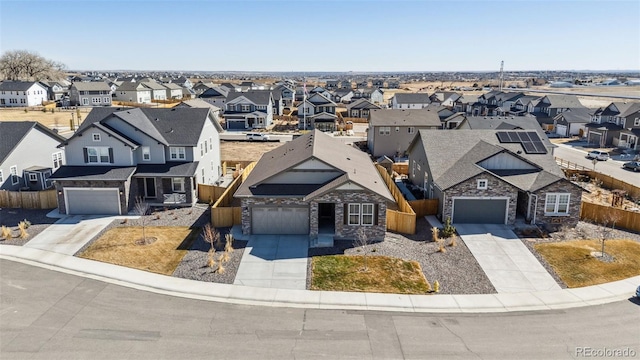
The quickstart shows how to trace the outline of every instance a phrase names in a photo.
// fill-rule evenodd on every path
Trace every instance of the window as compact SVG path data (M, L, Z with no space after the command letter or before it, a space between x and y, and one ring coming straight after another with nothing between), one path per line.
M62 152L57 152L52 154L53 165L53 169L55 169L59 168L62 164Z
M106 97L105 98L104 96L103 101L105 104L109 104L110 102L110 98Z
M213 148L212 136L211 138L210 136L209 141L209 150L212 150Z
M235 111L235 105L231 104L227 104L228 110L231 111Z
M360 223L360 204L354 203L348 205L349 214L348 215L348 224L351 225L359 225Z
M37 182L38 178L36 173L29 173L28 175L30 183L31 182Z
M4 182L3 173L1 169L0 172L0 187Z
M185 160L186 158L185 148L183 147L170 147L170 159L173 160Z
M82 100L82 104L85 105L89 105L89 101L88 98L83 98Z
M204 152L203 143L200 143L200 151L202 157L204 154Z
M142 160L145 161L150 161L151 159L150 151L150 147L146 146L143 146L142 149Z
M250 110L250 105L242 105L242 112L249 112Z
M98 133L93 133L92 136L93 141L97 142L101 141L101 135Z
M414 134L415 132L415 128L413 127L408 127L408 134Z
M207 140L205 140L204 145L204 152L207 153L208 151L208 144Z
M368 204L362 204L361 207L362 216L361 223L363 225L373 225L374 223L374 204L366 203Z
M390 127L380 127L379 130L379 135L390 135Z
M184 178L172 178L172 191L177 192L184 192Z
M395 131L398 132L399 132L400 128L399 127L395 127Z
M416 174L416 166L417 164L415 160L413 160L412 163L412 170L411 177L414 178L415 178Z
M205 170L203 167L201 171L202 178L201 183L204 184L205 182Z
M485 179L478 179L477 182L477 189L483 189L481 190L488 189L488 181Z
M634 126L640 126L640 118L635 118L634 121Z
M13 165L15 166L11 166L10 169L11 181L12 185L18 184L19 180L19 179L17 175L17 166Z
M570 194L566 193L550 193L546 195L545 206L545 215L549 216L558 215L569 215L569 204Z
M98 97L93 97L92 99L92 103L95 104L99 104L101 103L101 99Z
M86 155L87 155L86 159L88 163L110 163L110 152L108 147L86 147Z

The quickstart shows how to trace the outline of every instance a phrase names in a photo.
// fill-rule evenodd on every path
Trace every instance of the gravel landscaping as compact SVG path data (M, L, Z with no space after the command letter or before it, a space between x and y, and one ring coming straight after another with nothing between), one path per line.
M440 293L447 294L491 294L497 292L474 257L460 238L456 238L457 247L445 246L446 252L442 253L438 252L438 244L431 239L431 233L429 224L423 217L416 221L416 235L405 235L388 232L384 241L368 245L366 249L368 256L387 256L416 261L420 264L427 281L432 284L437 280L440 284ZM358 255L363 253L360 247L354 248L352 241L335 241L334 247L309 249L309 257L333 254L341 254ZM307 289L310 288L311 274L311 261L309 261L307 272ZM444 243L449 244L451 239L447 239Z
M0 238L0 244L22 246L55 222L60 219L46 217L46 213L50 213L51 209L39 210L41 209L27 209L5 208L0 208L0 226L4 225L11 228L13 231L13 238L9 239ZM22 239L18 237L19 233L17 224L25 219L32 223L27 230L28 237Z
M564 228L559 231L547 234L546 238L538 235L531 237L521 237L522 241L529 250L563 289L568 288L544 257L535 250L534 245L541 243L561 242L566 241L586 239L597 239L597 235L602 227L588 222L580 221L575 228ZM612 231L610 238L615 239L627 239L640 242L640 234L617 229Z

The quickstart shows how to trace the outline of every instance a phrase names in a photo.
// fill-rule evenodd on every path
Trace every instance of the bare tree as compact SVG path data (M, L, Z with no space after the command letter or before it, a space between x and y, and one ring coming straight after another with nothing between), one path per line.
M26 50L13 50L4 52L0 58L0 77L6 80L38 81L43 80L57 80L63 78L65 74L64 71L66 66L62 63L47 59L34 52Z
M611 212L603 214L597 218L597 224L600 225L598 229L597 234L601 243L601 257L604 258L606 253L605 250L606 241L612 239L615 231L615 226L618 221L620 221L621 217L619 214L615 214Z
M208 266L212 268L216 265L215 257L216 250L214 245L219 241L220 235L216 229L212 227L210 223L208 223L204 226L203 233L205 242L210 243L210 248L208 252Z
M364 261L364 266L363 271L368 271L368 266L367 251L365 247L369 244L369 240L365 230L362 226L361 228L360 228L356 231L355 245L361 247L363 253Z
M146 224L146 215L148 214L149 208L149 204L144 201L142 197L136 197L136 198L134 206L135 211L139 216L140 214L140 218L142 229L142 239L143 243L146 243L146 234L145 230Z

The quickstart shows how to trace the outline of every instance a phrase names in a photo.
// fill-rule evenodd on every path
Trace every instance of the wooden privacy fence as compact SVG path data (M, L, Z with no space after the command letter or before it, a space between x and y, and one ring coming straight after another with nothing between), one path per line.
M634 198L640 198L640 187L635 186L605 174L591 170L577 170L565 169L564 171L568 178L570 178L576 174L589 176L590 178L594 178L602 182L602 187L608 189L618 189L626 191L628 195Z
M0 190L0 207L13 208L36 209L52 209L57 207L57 194L55 189L51 190L22 192L15 192L3 190Z
M255 165L255 161L245 167L240 176L239 176L230 184L213 205L211 209L211 222L214 227L228 227L241 224L241 207L232 207L231 205L233 201L233 195L241 184L244 182L249 174L253 169Z
M392 166L392 170L402 175L408 175L409 173L409 169L408 171L409 166L408 163L394 163Z
M408 202L404 198L402 194L395 184L395 182L388 174L386 169L380 165L376 165L377 169L398 205L399 211L387 209L386 215L387 225L387 230L395 231L400 233L409 234L415 234L416 224L416 214Z
M211 204L218 200L222 195L227 188L212 185L198 184L198 201L207 203Z
M438 203L439 203L438 199L423 199L421 200L414 200L408 202L411 207L414 211L417 217L423 217L429 215L436 215L438 211Z
M605 220L617 218L615 225L616 228L620 228L637 232L640 232L640 213L592 203L583 201L581 205L581 210L580 215L580 219L597 223L601 222Z

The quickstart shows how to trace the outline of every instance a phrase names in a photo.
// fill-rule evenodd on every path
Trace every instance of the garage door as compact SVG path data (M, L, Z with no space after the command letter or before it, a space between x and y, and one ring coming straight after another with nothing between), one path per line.
M309 215L308 208L295 208L273 207L254 207L252 210L252 234L309 234Z
M453 208L453 223L466 223L489 224L504 224L506 215L507 199L454 199Z
M557 125L556 128L556 134L560 135L561 136L567 136L567 126L565 125Z
M245 130L245 124L244 120L240 121L227 120L227 129L230 130Z
M72 215L120 215L120 209L119 192L118 188L87 188L83 189L65 189L65 201L67 209L67 214Z

